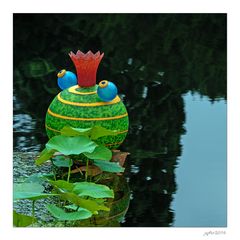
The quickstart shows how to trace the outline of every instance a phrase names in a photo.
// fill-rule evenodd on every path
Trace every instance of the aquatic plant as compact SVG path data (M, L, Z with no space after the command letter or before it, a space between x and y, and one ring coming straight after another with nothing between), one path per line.
M55 204L47 204L46 207L50 214L59 221L76 221L88 219L104 212L109 212L110 208L106 205L109 200L114 198L114 190L105 184L101 184L101 181L110 177L110 174L121 173L125 170L122 166L127 155L127 152L120 157L120 164L116 162L118 151L113 152L105 146L96 143L96 140L101 137L116 134L116 132L99 126L95 126L91 128L83 129L66 126L61 130L60 135L52 137L46 144L45 147L35 161L36 167L47 162L51 164L52 170L51 174L40 174L31 176L21 183L14 183L14 201L27 199L32 201L32 216L23 215L14 211L13 217L15 226L23 227L37 222L35 215L35 202L40 199L47 198L53 198Z

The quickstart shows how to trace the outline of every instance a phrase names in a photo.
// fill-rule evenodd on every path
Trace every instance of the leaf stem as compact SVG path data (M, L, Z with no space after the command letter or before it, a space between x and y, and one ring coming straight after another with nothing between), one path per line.
M69 182L71 173L71 166L69 166L68 171L67 182Z
M85 181L87 181L88 175L88 169L89 159L87 159L86 164L86 168L85 177Z
M52 157L50 160L51 160L52 166L52 170L54 177L55 182L56 180L56 172L54 168L54 165Z

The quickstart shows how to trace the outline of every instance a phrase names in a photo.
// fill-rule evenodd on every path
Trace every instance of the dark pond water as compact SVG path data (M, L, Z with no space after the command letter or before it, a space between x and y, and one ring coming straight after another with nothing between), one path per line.
M13 123L14 133L14 151L39 152L47 140L44 125L45 113L52 99L60 91L57 86L56 73L63 68L75 71L67 52L72 50L93 51L101 50L105 55L99 68L97 80L107 79L115 83L128 110L130 119L130 130L126 140L121 146L121 150L131 152L126 164L126 175L131 191L130 207L120 226L144 226L219 227L227 226L227 190L226 121L226 14L89 14L14 14L14 89L13 93L14 115Z

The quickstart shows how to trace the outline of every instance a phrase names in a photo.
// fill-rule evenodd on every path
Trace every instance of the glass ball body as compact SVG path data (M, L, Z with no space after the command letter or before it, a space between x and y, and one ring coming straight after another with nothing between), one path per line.
M60 134L61 130L64 126L69 126L75 128L90 128L94 126L101 126L107 129L117 131L117 135L113 135L102 137L96 140L97 144L101 144L106 146L111 149L115 149L119 147L126 137L128 131L129 123L127 112L127 110L119 97L111 103L109 102L102 102L97 94L98 85L92 86L94 87L84 88L76 85L61 92L55 97L50 105L46 115L46 122L45 122L47 134L49 138Z

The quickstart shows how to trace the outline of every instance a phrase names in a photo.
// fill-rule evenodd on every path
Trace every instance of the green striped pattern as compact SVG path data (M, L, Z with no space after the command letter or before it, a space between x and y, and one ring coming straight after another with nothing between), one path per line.
M59 134L60 130L65 126L69 126L77 128L87 128L92 127L96 125L104 127L111 130L115 130L119 132L128 130L129 123L128 116L125 116L120 118L108 120L88 120L92 118L109 118L117 116L121 116L127 113L127 111L122 101L110 105L98 106L76 106L64 103L60 101L57 96L56 96L50 105L49 109L53 114L57 114L54 116L47 112L46 117L46 128L47 134L49 138ZM96 93L88 95L82 95L69 92L67 88L60 93L61 99L72 102L81 103L91 103L102 102ZM128 132L124 132L114 136L101 137L96 141L107 146L112 149L116 149L121 143L125 138ZM90 88L77 88L77 91L84 92L89 92L96 91L97 85ZM86 118L87 120L76 120L64 119L63 120L64 116L74 118ZM62 118L58 116L62 116Z

